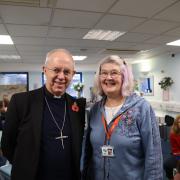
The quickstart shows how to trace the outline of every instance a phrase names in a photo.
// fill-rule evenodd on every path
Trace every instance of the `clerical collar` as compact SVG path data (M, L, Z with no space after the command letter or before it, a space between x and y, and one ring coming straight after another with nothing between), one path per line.
M64 97L64 93L62 96L58 96L54 95L47 90L46 86L44 86L44 89L45 95L51 98L58 99L60 99Z

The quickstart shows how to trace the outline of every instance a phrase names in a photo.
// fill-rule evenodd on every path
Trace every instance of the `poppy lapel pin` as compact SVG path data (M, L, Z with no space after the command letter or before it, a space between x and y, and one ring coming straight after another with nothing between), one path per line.
M79 107L75 101L72 106L72 111L78 112L79 111Z

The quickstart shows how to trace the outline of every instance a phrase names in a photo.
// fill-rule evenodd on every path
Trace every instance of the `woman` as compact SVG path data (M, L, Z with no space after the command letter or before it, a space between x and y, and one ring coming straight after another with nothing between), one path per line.
M173 180L173 169L177 167L178 160L180 157L180 115L178 115L175 120L172 127L171 126L170 135L170 139L171 149L172 155L170 157L165 160L164 165L164 169L166 173L166 176L171 180Z
M158 127L154 112L149 104L145 99L133 93L133 77L131 69L125 61L118 56L109 56L101 61L96 76L96 87L98 94L102 96L102 100L96 103L92 108L90 112L89 125L86 137L84 162L83 179L100 180L162 180L162 157L161 144Z

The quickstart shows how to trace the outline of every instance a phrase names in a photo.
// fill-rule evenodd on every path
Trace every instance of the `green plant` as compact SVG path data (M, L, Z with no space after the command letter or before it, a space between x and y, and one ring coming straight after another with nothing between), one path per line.
M82 83L78 82L78 83L73 85L74 90L78 92L81 92L83 90L84 86Z
M159 84L163 90L165 90L173 84L175 82L170 78L172 77L166 77L162 78L162 79L159 83Z

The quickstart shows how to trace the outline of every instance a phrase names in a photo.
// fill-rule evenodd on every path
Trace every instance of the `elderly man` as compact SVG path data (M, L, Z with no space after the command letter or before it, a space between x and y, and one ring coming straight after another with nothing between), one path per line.
M42 88L28 92L16 94L12 96L8 109L5 127L2 137L2 150L4 155L10 162L12 166L11 180L80 180L80 159L85 117L85 98L77 99L72 97L65 92L75 73L74 66L74 62L71 54L66 49L56 49L49 52L47 55L43 71L46 77L46 83Z

